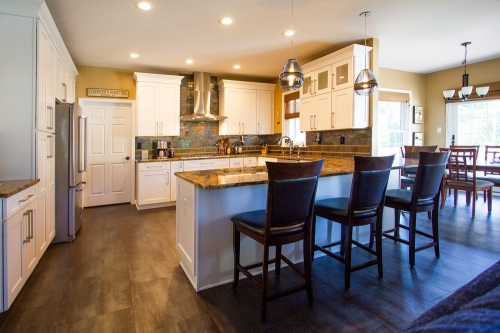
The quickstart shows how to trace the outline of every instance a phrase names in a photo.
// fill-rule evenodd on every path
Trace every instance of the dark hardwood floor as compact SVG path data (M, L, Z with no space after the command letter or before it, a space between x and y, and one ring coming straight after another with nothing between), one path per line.
M247 279L241 281L236 291L229 284L196 293L178 264L178 257L175 247L175 209L169 208L144 211L137 211L133 205L120 205L85 209L83 226L74 242L50 246L9 311L0 315L0 332L249 332L395 332L500 259L500 197L494 197L493 211L489 216L481 195L477 202L476 217L472 220L470 207L465 206L465 198L461 194L459 206L454 207L451 200L447 200L445 209L439 213L440 225L441 257L436 259L432 248L417 253L415 268L408 267L408 247L387 239L383 241L384 265L384 277L380 280L375 266L352 274L350 291L344 291L342 264L326 257L315 259L313 266L314 304L308 306L305 293L300 293L269 303L266 324L260 324L260 293ZM276 288L294 281L296 277L290 269L284 269L279 280L271 276ZM431 227L426 214L421 213L417 224L424 229ZM363 253L354 251L354 259L358 258Z

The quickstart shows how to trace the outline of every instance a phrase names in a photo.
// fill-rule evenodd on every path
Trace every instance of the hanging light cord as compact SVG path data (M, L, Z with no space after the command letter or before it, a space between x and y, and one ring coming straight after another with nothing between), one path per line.
M367 68L366 59L366 17L368 13L365 12L364 15L364 19L365 23L364 21L365 31L364 30L365 38L364 43L365 45L365 53L364 57L365 63L365 69Z
M294 32L293 27L293 17L294 15L293 6L294 8L293 4L293 0L292 1L292 7L291 24L291 29L293 33L291 37L291 59L294 59L293 54L293 36Z
M464 74L468 74L466 72L467 63L466 61L467 51L467 45L468 44L464 43L465 51L464 57L464 61L462 63L464 66Z

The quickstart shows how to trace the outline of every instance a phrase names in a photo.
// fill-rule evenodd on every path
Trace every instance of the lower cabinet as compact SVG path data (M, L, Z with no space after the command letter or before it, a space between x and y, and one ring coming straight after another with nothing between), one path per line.
M35 267L39 260L37 248L37 231L38 205L37 186L35 185L6 199L4 204L3 223L3 269L3 287L4 291L3 308L7 310L17 296Z
M175 161L171 162L171 183L170 194L171 192L170 200L174 202L176 201L177 197L177 188L176 183L177 185L177 177L175 176L175 172L181 172L184 170L183 167L183 161Z
M136 180L137 178L137 204L138 208L142 205L149 205L156 204L156 208L161 206L157 204L163 204L171 201L170 199L171 195L170 190L170 162L153 162L149 163L138 163Z

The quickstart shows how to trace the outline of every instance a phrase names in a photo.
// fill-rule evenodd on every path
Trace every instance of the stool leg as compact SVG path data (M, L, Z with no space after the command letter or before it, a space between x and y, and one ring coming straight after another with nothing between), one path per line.
M410 212L409 225L409 257L410 265L412 268L415 264L415 241L416 231L415 233L416 227L416 212Z
M433 236L433 240L435 243L434 250L435 248L435 253L436 257L440 257L439 243L438 224L438 214L437 209L438 203L438 199L435 200L434 208L432 212L432 224Z
M306 235L304 239L304 271L306 284L306 288L308 303L311 304L313 303L312 277L312 263L311 258L313 257L310 252L313 252L311 238L312 240L312 235Z
M346 245L348 241L346 238L346 227L345 225L341 225L341 238L340 251L340 255L344 257Z
M376 239L376 249L378 265L378 272L380 277L383 277L383 273L382 252L382 219L380 216L377 220L376 225L375 235Z
M400 220L400 210L396 209L394 209L395 218L395 222L394 237L395 237L399 238L400 236L399 232ZM397 241L395 240L394 240L395 242Z
M375 231L375 224L370 224L370 228L369 243L369 248L373 248L374 241L376 229Z
M346 227L347 231L346 236L346 244L344 260L345 270L345 288L347 291L350 287L351 262L352 239L352 237L353 227L350 225Z
M262 308L261 315L262 322L266 322L267 302L267 298L268 276L269 254L269 246L265 245L264 246L263 262L262 273L262 297L261 304Z
M233 241L234 261L233 284L233 288L237 288L239 280L239 274L238 265L240 262L240 232L236 230L236 226L233 226Z
M275 275L278 276L280 275L281 259L281 251L282 247L281 245L277 245L276 248L276 254L275 271Z

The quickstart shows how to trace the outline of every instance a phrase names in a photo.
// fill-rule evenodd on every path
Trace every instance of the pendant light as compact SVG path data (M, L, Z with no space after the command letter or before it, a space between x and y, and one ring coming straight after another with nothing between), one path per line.
M359 95L365 96L373 94L377 90L378 85L377 81L373 73L367 68L366 59L366 17L371 15L371 11L362 12L359 16L364 16L365 20L365 56L364 54L365 60L365 69L362 70L357 77L355 82L354 87L355 92Z
M287 61L283 67L280 73L279 78L279 84L283 89L288 91L297 90L302 86L304 80L304 76L303 71L297 60L293 58L293 36L292 34L291 47L291 57ZM293 32L293 0L292 1L292 25L291 29Z
M456 90L449 90L443 91L444 97L448 100L463 100L461 101L471 100L475 99L482 98L486 95L489 90L489 86L481 87L476 87L476 93L478 97L471 98L470 95L472 94L473 86L469 86L468 82L469 74L466 73L467 67L467 59L466 61L467 53L467 46L471 44L471 42L465 42L460 45L465 47L465 51L464 60L461 65L464 65L464 73L462 76L462 88L458 92L458 98L452 98Z

